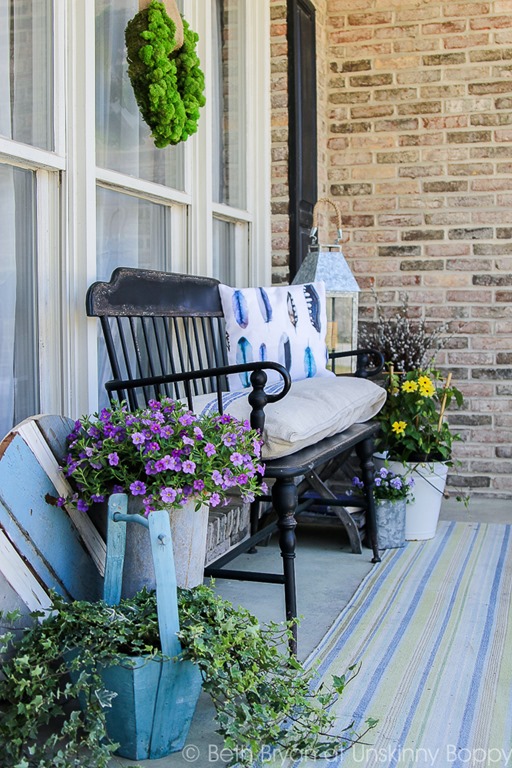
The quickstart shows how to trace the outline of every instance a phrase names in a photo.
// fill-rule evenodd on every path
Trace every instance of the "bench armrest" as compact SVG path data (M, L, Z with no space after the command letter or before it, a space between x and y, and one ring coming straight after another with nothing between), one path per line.
M382 353L375 349L367 348L369 349L359 349L342 352L333 352L329 353L329 359L331 362L331 368L334 372L335 366L335 361L340 358L353 357L357 357L355 376L362 378L370 378L376 376L383 370L385 362Z
M216 390L219 413L223 412L222 394L226 391L221 389L222 380L229 374L251 372L250 378L252 389L248 390L248 400L252 409L250 417L251 427L263 431L265 419L264 408L266 404L279 401L289 392L291 381L289 373L281 364L270 361L254 362L193 371L130 379L113 379L105 383L105 388L112 402L114 393L119 400L126 400L132 411L140 406L139 401L145 406L151 398L169 394L169 384L183 384L188 407L192 409L194 395L199 394L197 386L193 392L193 381L210 379L217 386L212 395ZM279 373L283 382L283 387L279 392L271 394L265 391L267 376L264 370L273 370ZM140 390L139 396L136 390Z

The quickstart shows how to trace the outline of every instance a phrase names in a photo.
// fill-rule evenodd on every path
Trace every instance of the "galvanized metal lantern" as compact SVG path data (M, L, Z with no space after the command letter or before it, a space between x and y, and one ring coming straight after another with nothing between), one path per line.
M300 284L323 280L326 287L328 328L326 341L329 352L339 352L357 349L358 297L360 289L342 253L342 242L341 213L335 202L326 198L320 198L315 206L313 213L313 226L310 232L310 242L307 255L292 283ZM337 216L337 238L333 244L323 244L318 241L317 207L321 203L328 203L335 208ZM336 364L335 373L349 373L354 370L355 362L354 358L341 359Z

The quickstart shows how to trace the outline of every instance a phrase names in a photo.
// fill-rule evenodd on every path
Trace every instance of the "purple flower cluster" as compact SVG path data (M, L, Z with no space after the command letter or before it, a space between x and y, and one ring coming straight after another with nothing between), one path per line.
M78 420L73 431L68 437L68 453L63 470L78 488L72 499L80 510L86 511L91 503L104 500L111 493L124 492L134 497L141 497L146 515L154 509L178 507L191 500L198 504L205 502L213 506L226 503L229 495L241 495L244 501L252 501L258 492L266 492L266 485L260 481L265 468L261 461L262 438L247 422L241 422L226 414L196 416L179 401L164 398L150 401L147 408L130 412L123 403Z
M405 476L397 475L387 468L383 467L374 473L374 494L376 499L389 500L396 500L411 498L414 481L412 476ZM353 486L360 490L364 489L364 484L360 478L354 477L352 481Z

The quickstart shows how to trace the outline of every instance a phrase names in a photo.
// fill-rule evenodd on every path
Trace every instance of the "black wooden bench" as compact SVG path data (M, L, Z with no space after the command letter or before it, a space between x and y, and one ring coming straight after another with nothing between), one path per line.
M88 289L86 303L87 315L99 318L113 377L105 385L110 399L126 400L131 408L143 406L152 398L165 395L178 399L186 398L192 410L196 398L209 394L217 401L218 411L223 411L222 395L227 389L227 376L236 372L250 372L249 398L251 426L263 430L275 403L281 403L290 394L291 382L287 369L275 362L251 362L228 366L223 312L217 279L121 267L113 271L110 282L96 282ZM260 496L251 511L251 536L207 568L204 575L225 578L284 584L286 619L294 619L297 614L294 560L296 519L301 511L319 503L333 508L345 526L354 552L362 552L359 531L346 507L354 506L354 500L346 496L338 497L327 487L326 482L354 450L359 460L364 487L364 497L361 504L366 510L366 530L375 562L380 560L376 539L372 459L377 423L371 420L363 423L353 423L341 432L331 435L287 455L265 460L265 478L272 483L271 496ZM270 526L260 527L259 503L272 501L283 564L283 574L238 571L224 567L242 551L248 551L269 536ZM341 356L356 356L355 376L362 380L381 372L382 357L372 350L358 350L331 355L332 371L335 359ZM267 372L277 371L282 381L281 392L266 392ZM316 386L313 378L305 386ZM300 421L301 413L297 412L294 418Z

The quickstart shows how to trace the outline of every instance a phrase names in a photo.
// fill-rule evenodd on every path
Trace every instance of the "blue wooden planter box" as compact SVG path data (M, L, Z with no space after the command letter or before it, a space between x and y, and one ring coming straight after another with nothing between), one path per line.
M134 667L115 666L104 669L102 675L106 688L119 694L112 700L112 707L107 710L106 718L109 737L121 745L115 753L132 760L155 759L183 749L201 688L201 676L198 668L188 661L162 660L133 657Z
M105 688L117 694L106 714L108 736L120 745L116 754L135 760L160 758L183 748L201 689L201 677L199 669L192 662L181 660L182 648L177 636L179 626L176 579L169 516L165 510L151 512L148 518L127 513L127 498L123 493L110 496L109 505L104 593L104 600L113 606L120 600L126 539L126 523L139 523L148 528L155 573L159 631L163 658L133 657L127 664L104 668L102 672Z

